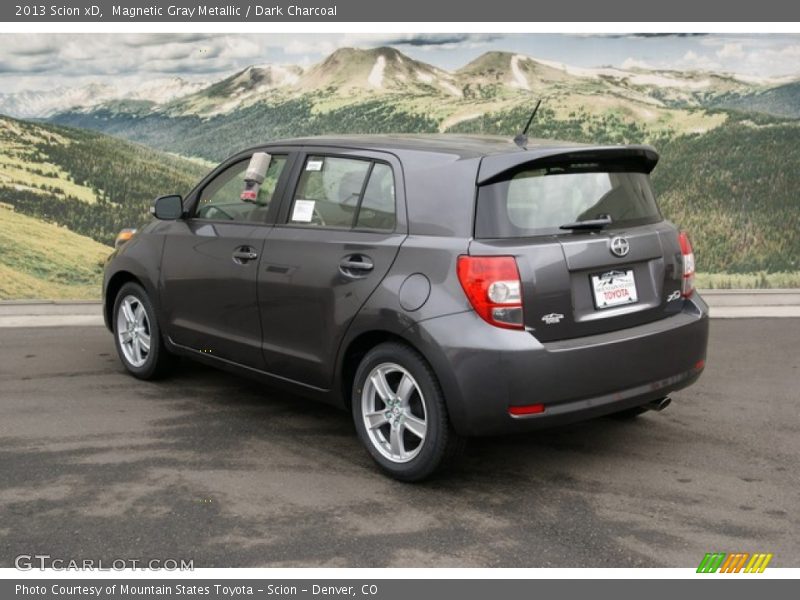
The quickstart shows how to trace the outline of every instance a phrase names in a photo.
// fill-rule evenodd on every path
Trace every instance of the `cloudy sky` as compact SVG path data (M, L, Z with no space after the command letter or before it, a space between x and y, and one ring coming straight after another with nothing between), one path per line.
M0 34L0 93L79 85L96 81L128 86L143 80L174 76L202 80L218 79L248 65L270 63L311 65L340 46L368 47L390 45L415 58L448 69L457 68L487 50L506 50L583 67L602 66L716 70L761 77L800 76L800 35L743 34L675 35L436 34L249 34L245 35L188 33L184 34L100 34Z

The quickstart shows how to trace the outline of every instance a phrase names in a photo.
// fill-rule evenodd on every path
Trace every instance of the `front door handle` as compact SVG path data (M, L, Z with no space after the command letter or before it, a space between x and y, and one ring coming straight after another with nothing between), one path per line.
M251 248L247 246L237 248L232 255L233 261L239 264L245 264L250 261L254 260L258 258L258 253Z
M369 257L361 255L353 255L346 257L340 262L339 267L340 271L345 275L349 277L357 278L366 276L371 271L374 269L374 265Z

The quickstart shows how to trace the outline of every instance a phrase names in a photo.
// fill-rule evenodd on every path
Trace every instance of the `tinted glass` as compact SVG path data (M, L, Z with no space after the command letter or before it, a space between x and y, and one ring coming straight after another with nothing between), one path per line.
M289 214L289 223L308 226L347 228L352 227L367 174L371 163L364 160L318 156L309 156L304 165Z
M395 190L393 173L391 167L382 163L376 163L372 170L358 214L356 226L360 228L388 230L393 230L395 226Z
M255 199L243 199L242 194L245 189L244 177L250 159L236 163L221 173L203 189L195 214L195 219L223 220L260 222L264 221L281 173L286 163L286 155L273 155L264 180Z
M661 217L647 175L642 173L620 172L573 172L567 173L544 169L521 171L509 179L483 187L479 191L476 231L476 237L521 237L543 234L562 233L561 225L608 216L612 218L612 226L629 226L660 221Z

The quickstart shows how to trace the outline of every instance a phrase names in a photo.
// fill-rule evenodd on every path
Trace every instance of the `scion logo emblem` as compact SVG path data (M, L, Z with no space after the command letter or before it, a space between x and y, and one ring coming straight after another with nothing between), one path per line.
M544 315L541 320L548 325L554 324L558 324L564 317L564 315L559 313L549 313L551 314Z
M630 245L627 239L618 236L613 238L610 242L610 250L615 256L622 257L626 256L629 252L630 248Z

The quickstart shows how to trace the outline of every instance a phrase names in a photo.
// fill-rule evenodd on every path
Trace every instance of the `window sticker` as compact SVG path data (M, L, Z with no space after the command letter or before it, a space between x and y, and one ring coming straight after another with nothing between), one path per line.
M305 200L299 199L295 201L291 220L294 222L300 222L307 223L312 221L315 205L315 200Z
M323 166L323 160L309 160L306 164L306 171L321 171Z

